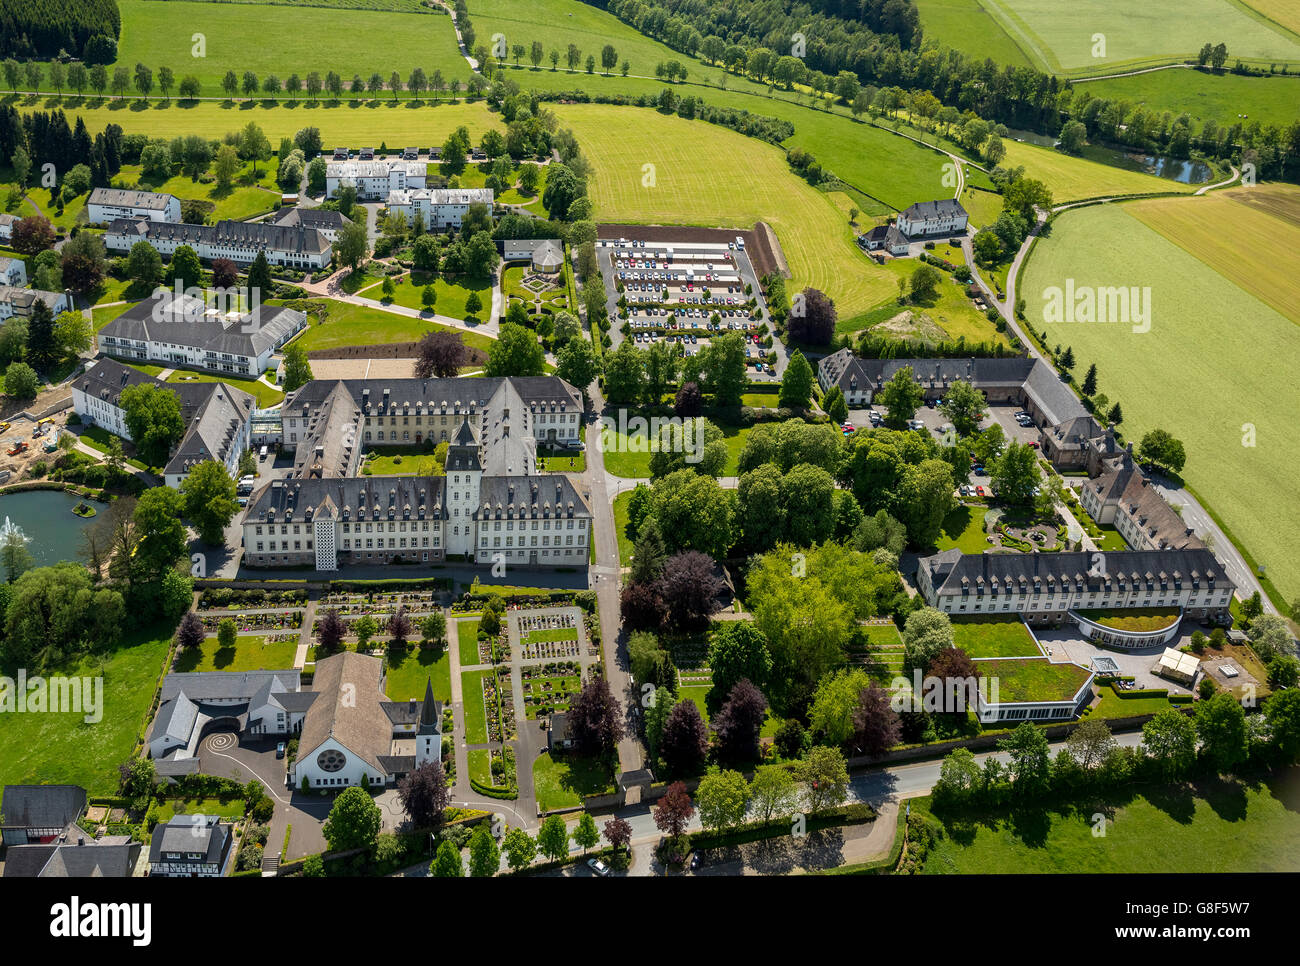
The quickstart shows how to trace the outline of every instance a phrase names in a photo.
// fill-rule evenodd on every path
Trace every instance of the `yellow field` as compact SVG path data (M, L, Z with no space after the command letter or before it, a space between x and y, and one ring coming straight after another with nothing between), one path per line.
M1027 177L1041 180L1052 191L1054 203L1111 195L1168 192L1191 192L1194 187L1173 181L1065 154L1053 149L1005 139L1006 155L1002 165L1011 168L1024 165Z
M1250 207L1259 209L1287 223L1291 226L1300 227L1300 188L1289 184L1277 183L1247 187L1232 188L1219 193L1230 197Z
M275 147L280 137L291 137L297 130L311 125L320 129L327 149L337 143L353 147L388 145L389 149L413 145L426 149L435 143L440 145L460 124L467 127L475 144L487 129L502 127L497 115L491 114L483 103L446 103L411 108L409 102L384 99L351 107L346 100L340 106L286 102L270 107L241 103L231 106L219 101L203 101L184 107L173 101L170 106L140 108L113 100L96 107L63 106L71 124L76 116L83 116L90 132L101 131L108 122L120 125L125 132L167 138L195 133L212 138L256 120ZM68 97L67 102L75 106L76 100Z
M663 115L651 110L603 105L555 105L562 126L571 127L594 169L590 189L598 220L746 228L761 220L770 224L777 233L793 277L792 290L811 285L831 295L842 319L864 312L897 290L891 277L859 252L846 217L831 200L792 173L780 149L716 125Z
M1153 199L1130 204L1127 209L1144 223L1295 323L1300 324L1300 289L1295 280L1300 277L1300 222L1270 212L1270 196L1278 199L1281 205L1300 206L1300 188L1289 186L1256 186L1190 198Z
M1300 3L1295 0L1246 0L1246 5L1293 32L1300 33Z

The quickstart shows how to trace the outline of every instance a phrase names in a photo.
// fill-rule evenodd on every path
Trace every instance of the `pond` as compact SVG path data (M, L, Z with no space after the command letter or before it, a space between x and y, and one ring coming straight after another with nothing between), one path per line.
M0 495L0 519L6 526L19 529L27 538L27 547L36 566L47 566L63 560L77 561L83 531L99 522L100 516L83 518L71 511L82 502L80 497L58 490L29 490ZM92 500L86 502L101 514L106 505Z
M1087 144L1082 154L1086 159L1183 183L1197 185L1209 182L1214 173L1209 165L1201 161L1181 159L1135 151L1098 141ZM1008 129L1008 139L1044 147L1054 148L1059 143L1055 137L1020 129Z

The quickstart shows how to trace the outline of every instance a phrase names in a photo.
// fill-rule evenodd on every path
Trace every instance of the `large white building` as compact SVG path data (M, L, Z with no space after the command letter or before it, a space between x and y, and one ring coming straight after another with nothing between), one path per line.
M141 218L156 222L179 223L182 217L180 200L173 195L146 191L99 187L92 190L87 203L87 217L90 224L106 224L116 220Z
M580 439L581 393L556 377L485 378L313 381L287 398L282 406L282 445L296 456L291 478L271 483L256 494L244 518L244 563L249 566L305 566L328 572L350 564L441 562L449 556L489 564L498 560L517 566L586 566L593 519L588 500L565 474L538 472L536 444L574 444ZM357 476L362 450L397 445L434 445L448 443L444 476Z
M317 208L304 208L299 205L280 208L271 219L271 223L278 226L294 228L302 227L316 230L332 244L337 241L339 233L352 221L337 211Z
M423 189L426 185L427 162L399 160L375 160L363 161L346 160L326 162L326 198L334 198L340 187L353 187L359 199L386 199L392 192Z
M494 195L491 188L426 188L414 190L396 190L389 193L387 203L389 213L404 216L408 225L413 224L417 213L426 229L435 231L451 228L459 228L469 207L474 204L484 204L491 211Z
M1088 613L1142 609L1176 612L1191 618L1216 621L1226 618L1235 586L1209 549L1197 548L1183 550L1037 553L1025 554L966 554L954 549L924 558L918 563L917 584L927 604L955 616L1018 615L1030 623L1057 623L1071 618L1091 637L1097 623ZM1114 643L1129 644L1126 631L1114 631ZM1138 638L1148 632L1133 632Z
M220 463L233 478L237 477L239 462L244 452L251 448L251 421L256 401L252 395L223 383L195 382L164 383L144 373L110 359L102 359L72 382L73 407L84 425L99 426L128 441L132 439L120 401L121 392L129 386L149 383L168 389L176 395L185 429L181 440L164 469L164 480L168 486L179 487L194 466L209 459Z
M968 214L960 202L954 199L942 199L934 201L915 203L897 216L897 230L910 239L940 235L965 234L968 222Z
M226 258L238 264L252 263L261 252L271 264L303 270L321 269L331 264L333 252L330 240L314 228L276 224L223 220L214 225L171 224L136 218L115 220L106 229L103 239L107 250L127 254L135 244L144 240L162 255L170 257L180 246L189 246L203 260Z
M306 314L282 307L261 305L253 312L223 312L190 295L178 295L173 291L161 288L103 327L96 337L100 352L132 362L152 362L194 368L213 373L257 377L270 366L272 355L307 325Z

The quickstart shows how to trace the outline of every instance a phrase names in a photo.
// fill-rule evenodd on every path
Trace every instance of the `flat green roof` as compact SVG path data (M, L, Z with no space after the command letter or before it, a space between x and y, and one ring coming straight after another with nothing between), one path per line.
M1056 702L1072 700L1089 678L1092 672L1077 665L1069 663L1054 663L1045 658L1022 659L987 659L974 661L981 678L996 678L998 688L997 703Z

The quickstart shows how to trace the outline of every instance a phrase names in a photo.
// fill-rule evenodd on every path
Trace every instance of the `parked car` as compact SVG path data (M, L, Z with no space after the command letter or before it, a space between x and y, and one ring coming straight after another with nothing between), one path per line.
M598 876L608 876L611 868L602 861L596 858L590 858L587 862L588 867Z
M287 747L285 742L282 741L277 743L275 751L277 760L285 757Z

